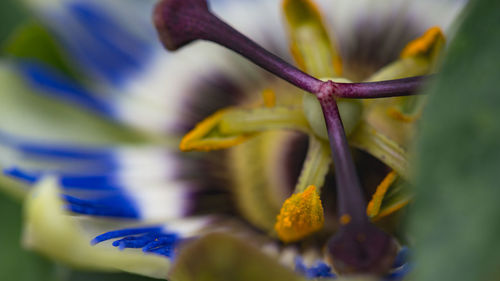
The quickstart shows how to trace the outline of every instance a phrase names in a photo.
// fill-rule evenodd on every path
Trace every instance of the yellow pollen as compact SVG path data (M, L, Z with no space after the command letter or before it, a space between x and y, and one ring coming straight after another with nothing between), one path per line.
M305 191L294 194L285 201L276 220L275 229L280 240L287 243L297 241L321 229L324 224L324 217L322 204L315 186L311 185Z
M410 57L427 54L431 50L432 50L435 45L441 43L439 42L444 42L445 38L440 28L438 27L433 27L428 29L425 34L418 38L408 43L399 56L402 58Z
M262 96L264 101L264 106L270 108L274 107L276 104L276 96L275 92L271 89L267 89L262 92Z
M346 214L342 215L340 218L340 222L342 225L346 225L350 223L352 219L352 217L350 215Z
M367 210L367 214L369 217L373 217L379 214L379 213L383 198L384 198L386 193L388 189L396 179L397 175L395 171L392 171L387 175L377 187L376 191L375 192L372 197L372 200L368 203Z

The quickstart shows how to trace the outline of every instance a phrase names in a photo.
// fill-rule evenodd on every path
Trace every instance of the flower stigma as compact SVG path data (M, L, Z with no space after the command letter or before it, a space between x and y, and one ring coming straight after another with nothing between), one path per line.
M309 94L318 101L326 124L326 135L316 128L315 133L323 136L323 140L328 140L334 167L337 197L337 213L338 231L328 240L325 250L330 262L340 274L366 274L383 275L389 272L397 255L397 247L395 239L373 224L367 215L366 202L347 139L342 117L339 111L338 99L368 99L407 96L417 94L417 90L429 79L425 76L417 76L385 81L355 83L327 81L323 81L291 65L263 48L221 20L211 12L206 0L163 0L158 3L154 12L154 21L160 40L168 50L176 50L193 41L200 40L212 41L231 50ZM281 240L287 243L297 241L323 228L324 223L323 208L320 198L319 189L321 185L305 185L300 179L295 193L284 202L278 216L274 229ZM220 132L227 134L234 133L234 127L230 126L232 118L221 119L221 115L216 114L207 121L212 127L202 123L186 136L181 147L194 135L210 134ZM439 38L440 30L431 29L428 33L404 50L402 57L419 54ZM259 112L270 113L263 110L280 110L264 92L265 107ZM201 145L199 149L225 148L237 144L241 139L232 139L225 145L218 146ZM302 121L287 122L288 128L304 128ZM341 64L338 59L332 72L341 73ZM307 120L304 131L307 131L311 122ZM302 46L295 49L295 55L301 50ZM324 177L327 171L320 173ZM387 185L382 193L387 191ZM327 45L326 49L333 48Z

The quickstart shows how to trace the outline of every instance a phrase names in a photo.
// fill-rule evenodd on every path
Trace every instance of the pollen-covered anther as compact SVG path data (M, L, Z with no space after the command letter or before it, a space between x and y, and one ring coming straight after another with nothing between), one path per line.
M391 185L393 184L397 177L396 171L392 171L387 175L377 187L376 192L373 194L372 199L368 204L367 209L367 215L370 217L374 217L379 214L381 205L386 193Z
M243 142L248 139L248 135L232 135L228 136L223 134L219 131L219 125L224 116L228 112L227 108L222 110L218 111L195 126L195 128L185 135L181 141L179 147L183 151L190 151L194 150L201 151L206 151L229 148Z
M317 190L315 186L311 185L305 191L294 194L284 202L279 215L277 217L277 221L275 225L275 229L280 239L285 243L297 241L321 229L324 224L324 217L322 204Z
M425 34L407 44L403 50L400 55L401 58L411 57L415 56L426 55L433 51L436 46L440 46L444 43L445 39L444 35L439 27L433 27L428 29Z

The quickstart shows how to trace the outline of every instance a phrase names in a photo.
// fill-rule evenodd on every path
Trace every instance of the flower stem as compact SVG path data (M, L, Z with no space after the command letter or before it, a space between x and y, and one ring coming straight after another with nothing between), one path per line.
M347 142L345 133L341 119L335 99L331 94L334 88L333 82L324 84L318 96L326 122L330 145L335 165L339 211L339 215L348 215L354 220L361 222L366 221L365 208L366 203L361 192L361 187Z
M366 202L364 198L359 180L349 148L341 119L335 99L332 93L335 89L334 82L328 81L321 88L317 95L321 105L325 119L331 148L335 166L335 172L337 187L337 197L340 227L339 231L329 240L327 250L333 264L340 273L362 273L383 274L390 268L396 254L396 246L392 237L373 225L366 214Z
M376 82L356 83L335 83L336 89L333 94L337 97L344 98L381 98L412 95L420 93L416 90L420 88L424 81L428 79L428 76L417 76L414 77L392 80Z
M256 64L296 86L308 92L313 93L318 91L323 82L301 71L263 48L221 20L211 12L206 5L206 1L192 0L165 0L156 5L155 12L155 23L162 41L168 49L177 49L185 44L197 39L212 41L238 53Z
M163 0L158 3L154 12L154 21L160 39L166 48L170 50L175 50L197 39L211 41L236 52L261 67L305 91L315 94L319 92L324 82L303 72L265 49L221 20L209 10L206 0ZM414 94L424 79L422 76L388 81L363 83L333 83L334 89L331 93L337 97L348 98L379 98L397 96L404 96Z

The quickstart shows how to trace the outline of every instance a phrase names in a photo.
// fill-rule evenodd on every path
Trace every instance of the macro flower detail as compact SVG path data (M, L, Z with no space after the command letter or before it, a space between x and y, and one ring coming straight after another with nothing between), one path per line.
M344 275L362 274L371 279L402 280L411 268L405 236L397 231L400 211L413 199L409 152L426 98L416 93L436 70L445 41L441 28L409 24L409 30L379 50L364 58L352 44L367 34L364 27L348 36L330 22L341 13L331 2L303 0L285 0L282 4L238 1L170 0L138 2L131 0L119 8L110 1L61 0L61 6L32 0L28 1L73 60L77 71L70 75L40 62L16 58L0 65L0 78L20 94L5 94L8 104L24 108L27 116L17 113L8 118L23 125L0 126L2 179L9 183L9 191L26 201L25 246L76 268L109 271L125 271L168 280L195 280L204 273L219 280L228 277L219 272L235 272L234 280L260 279L259 260L283 276L342 279ZM268 15L269 23L246 21L248 15ZM284 30L276 20L278 8L284 17ZM373 45L364 48L374 50L385 38L382 34ZM212 258L205 264L199 251ZM54 217L55 227L42 223ZM243 256L248 255L248 264L236 257ZM373 18L387 22L383 14ZM80 258L70 252L82 252ZM218 264L219 258L228 264Z
M92 240L92 244L97 244L104 241L117 238L124 237L111 243L114 247L118 247L122 250L126 248L142 248L143 251L147 253L153 253L165 256L168 258L174 258L175 247L178 242L178 237L176 233L164 232L161 227L150 227L148 228L139 228L125 229L116 231L112 231L98 236Z
M323 209L315 186L310 185L305 191L293 195L285 201L276 222L275 229L281 240L285 242L291 242L299 240L305 236L322 228L324 223Z

